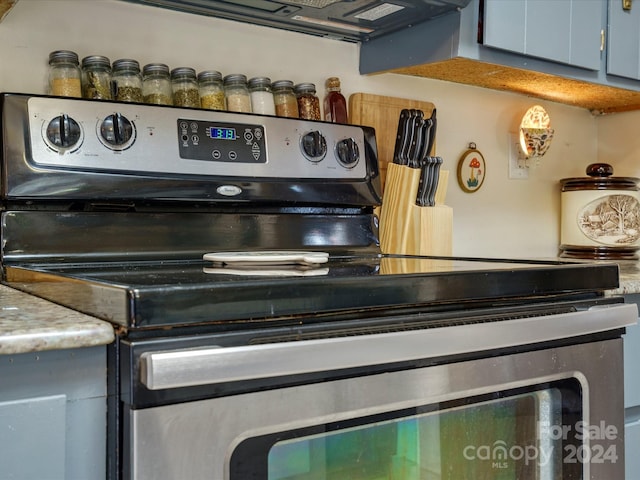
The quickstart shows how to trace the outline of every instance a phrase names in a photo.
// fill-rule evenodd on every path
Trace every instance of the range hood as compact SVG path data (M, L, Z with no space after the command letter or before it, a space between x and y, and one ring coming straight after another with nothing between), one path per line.
M421 22L459 10L468 5L471 0L347 0L184 0L125 0L130 2L166 8L191 13L211 16L342 40L354 42L362 42L415 25Z

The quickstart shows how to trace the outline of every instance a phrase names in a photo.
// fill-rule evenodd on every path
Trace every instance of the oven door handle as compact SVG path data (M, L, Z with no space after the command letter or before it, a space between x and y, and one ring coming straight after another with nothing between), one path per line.
M310 373L449 356L551 341L623 328L637 323L638 311L636 304L614 304L593 307L587 310L552 315L528 317L498 322L474 323L457 326L432 328L366 335L231 347L212 346L203 348L145 352L140 355L141 381L150 391Z

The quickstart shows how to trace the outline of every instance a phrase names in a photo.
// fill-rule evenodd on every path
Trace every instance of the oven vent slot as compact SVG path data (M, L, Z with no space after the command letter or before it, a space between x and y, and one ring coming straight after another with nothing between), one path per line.
M335 338L366 335L380 334L437 328L456 327L473 324L490 323L570 313L577 311L576 307L566 305L533 310L530 308L525 311L512 311L502 314L497 312L461 317L434 318L431 314L418 314L414 318L406 316L399 318L386 319L385 324L336 328L327 327L326 323L320 327L314 326L305 331L299 331L292 333L269 336L261 336L253 339L248 343L253 345L275 343ZM422 318L427 315L431 318Z

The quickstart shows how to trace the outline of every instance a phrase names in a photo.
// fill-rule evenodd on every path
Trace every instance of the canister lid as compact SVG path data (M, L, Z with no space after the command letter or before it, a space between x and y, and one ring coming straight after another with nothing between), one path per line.
M190 67L178 67L173 69L172 69L170 73L172 80L196 80L196 70Z
M97 55L91 55L83 58L82 61L82 68L93 67L97 67L106 69L111 70L111 62L109 58L105 56Z
M206 71L201 71L197 77L199 82L222 82L222 76L221 72L213 70L208 70Z
M170 70L168 65L161 63L148 63L143 68L143 76L158 75L165 76L169 76Z
M140 73L140 66L138 60L128 59L117 59L112 64L112 69L114 73L125 72L131 72L135 74Z
M579 177L560 179L563 192L567 191L588 190L620 190L639 191L640 178L632 177L613 177L613 167L605 163L594 163L587 166L586 171L587 177Z
M79 57L75 52L67 50L59 50L49 53L49 64L64 63L71 63L75 65L79 65Z
M246 75L242 74L228 74L230 75L226 75L223 79L223 82L225 86L230 85L246 84L247 83L247 79Z
M292 90L294 85L292 80L277 80L272 83L272 87L274 90L279 89L290 89Z
M259 88L271 87L271 79L268 77L254 77L248 80L248 86L250 89Z
M311 83L301 83L294 86L294 90L297 94L308 93L315 94L316 92L316 88L315 84Z

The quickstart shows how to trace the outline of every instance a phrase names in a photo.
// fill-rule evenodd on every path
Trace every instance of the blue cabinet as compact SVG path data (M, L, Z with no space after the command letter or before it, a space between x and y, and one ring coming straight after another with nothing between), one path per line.
M363 43L360 47L360 74L387 72L432 78L516 92L604 112L623 111L640 108L640 1L635 3L630 11L622 9L622 0L474 0L463 9Z
M591 70L599 70L601 65L601 51L605 13L600 0L524 0L520 1L506 0L485 0L483 24L485 46L496 48Z
M106 478L106 347L96 347L0 356L0 478L13 479L79 480Z
M640 455L637 454L640 452L640 420L625 423L625 478L631 480L640 478Z
M636 80L640 80L640 2L632 2L631 8L627 10L623 9L621 0L609 0L608 21L607 64L607 74L619 76Z

